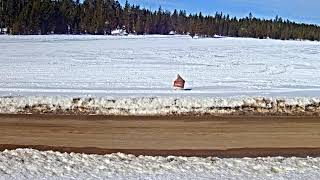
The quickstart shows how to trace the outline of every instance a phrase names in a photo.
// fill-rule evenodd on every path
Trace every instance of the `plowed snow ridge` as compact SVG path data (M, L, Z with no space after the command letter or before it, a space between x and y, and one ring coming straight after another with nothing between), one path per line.
M123 154L95 155L78 154L74 153L69 154L50 151L43 152L30 149L19 149L11 151L6 151L0 153L0 179L96 179L220 179L263 179L288 179L293 180L304 179L317 180L320 175L320 158L297 158L295 157L287 158L280 157L268 158L223 159L212 157L205 158L189 157L176 157L172 156L166 157L137 156Z
M254 114L297 115L320 115L320 98L263 98L241 97L220 98L206 97L182 97L178 98L174 97L126 97L89 97L75 98L60 96L55 96L51 97L47 96L42 97L36 96L29 96L27 97L0 97L0 113L16 113L53 114L85 114L108 115L179 115L224 114Z

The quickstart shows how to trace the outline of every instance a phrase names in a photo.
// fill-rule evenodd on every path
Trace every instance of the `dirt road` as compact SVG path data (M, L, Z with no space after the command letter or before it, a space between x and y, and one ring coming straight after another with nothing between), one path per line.
M308 156L320 156L320 117L264 117L232 116L220 117L208 116L194 117L188 116L176 117L172 116L166 117L135 117L101 116L67 116L45 115L0 115L0 149L12 149L20 147L28 147L43 150L56 150L66 152L78 152L102 154L108 153L119 152L148 155L174 155L197 156L241 157L248 156L252 157L259 156Z

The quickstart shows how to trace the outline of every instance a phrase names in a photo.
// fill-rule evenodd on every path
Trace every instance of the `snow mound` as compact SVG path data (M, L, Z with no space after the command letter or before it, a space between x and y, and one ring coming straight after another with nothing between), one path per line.
M120 29L116 29L112 31L111 30L111 35L118 36L126 36L129 34L125 31L127 30Z
M25 97L0 97L0 113L22 113L45 114L77 114L108 115L207 115L226 114L283 115L320 115L320 98L269 98L237 97L224 98L204 97L145 97L82 97L76 98L60 96L29 96Z
M191 157L177 157L173 156L165 157L137 156L123 154L93 155L70 153L71 154L48 151L44 152L30 149L16 149L18 150L0 152L0 179L238 179L289 179L293 180L298 179L318 179L320 176L320 158L295 158L297 157L285 158L281 157L230 159L223 159L212 157L205 158Z

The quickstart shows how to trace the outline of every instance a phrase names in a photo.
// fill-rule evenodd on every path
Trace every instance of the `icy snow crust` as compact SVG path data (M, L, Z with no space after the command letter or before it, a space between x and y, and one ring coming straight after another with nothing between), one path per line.
M0 95L6 96L10 95L33 96L64 95L81 96L85 95L100 96L144 96L148 95L159 96L207 96L224 97L245 95L250 96L288 96L292 97L301 96L320 96L320 42L298 41L263 40L244 38L227 38L193 39L188 36L130 36L122 37L82 35L78 36L57 35L43 36L12 36L6 35L0 37ZM177 92L172 90L172 83L178 73L186 80L186 88L192 88L192 91Z
M47 96L41 97L29 97L0 97L0 113L14 113L53 114L64 114L119 115L205 115L228 114L279 115L320 115L320 98L263 98L241 97L220 98L206 97L182 97L178 98L174 97L103 97L88 97L76 98L59 96L51 97Z
M257 179L261 180L284 179L296 180L301 179L318 180L320 176L320 158L295 158L297 157L286 158L280 157L266 158L223 159L212 157L205 158L189 157L176 157L172 156L166 157L137 156L123 154L95 155L77 154L73 153L69 154L50 151L43 152L30 149L18 149L13 151L5 151L0 153L0 179L115 179L119 180L124 179L191 179L221 179L238 180Z

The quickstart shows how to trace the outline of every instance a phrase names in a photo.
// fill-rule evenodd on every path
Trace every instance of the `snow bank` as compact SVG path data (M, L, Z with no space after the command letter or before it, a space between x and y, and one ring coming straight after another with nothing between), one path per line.
M0 153L0 179L220 179L285 179L289 179L293 180L298 179L318 179L320 176L320 158L298 158L294 157L290 158L277 157L273 158L261 158L223 159L212 157L205 158L189 157L176 157L172 156L166 157L137 156L123 154L95 155L77 154L73 153L69 154L50 151L43 152L30 149L19 149L12 151L5 151Z
M263 98L241 97L222 98L206 97L147 97L87 97L75 98L60 96L45 97L35 96L28 97L0 97L0 113L22 113L45 114L81 114L104 115L208 115L231 114L277 115L320 115L320 98Z

